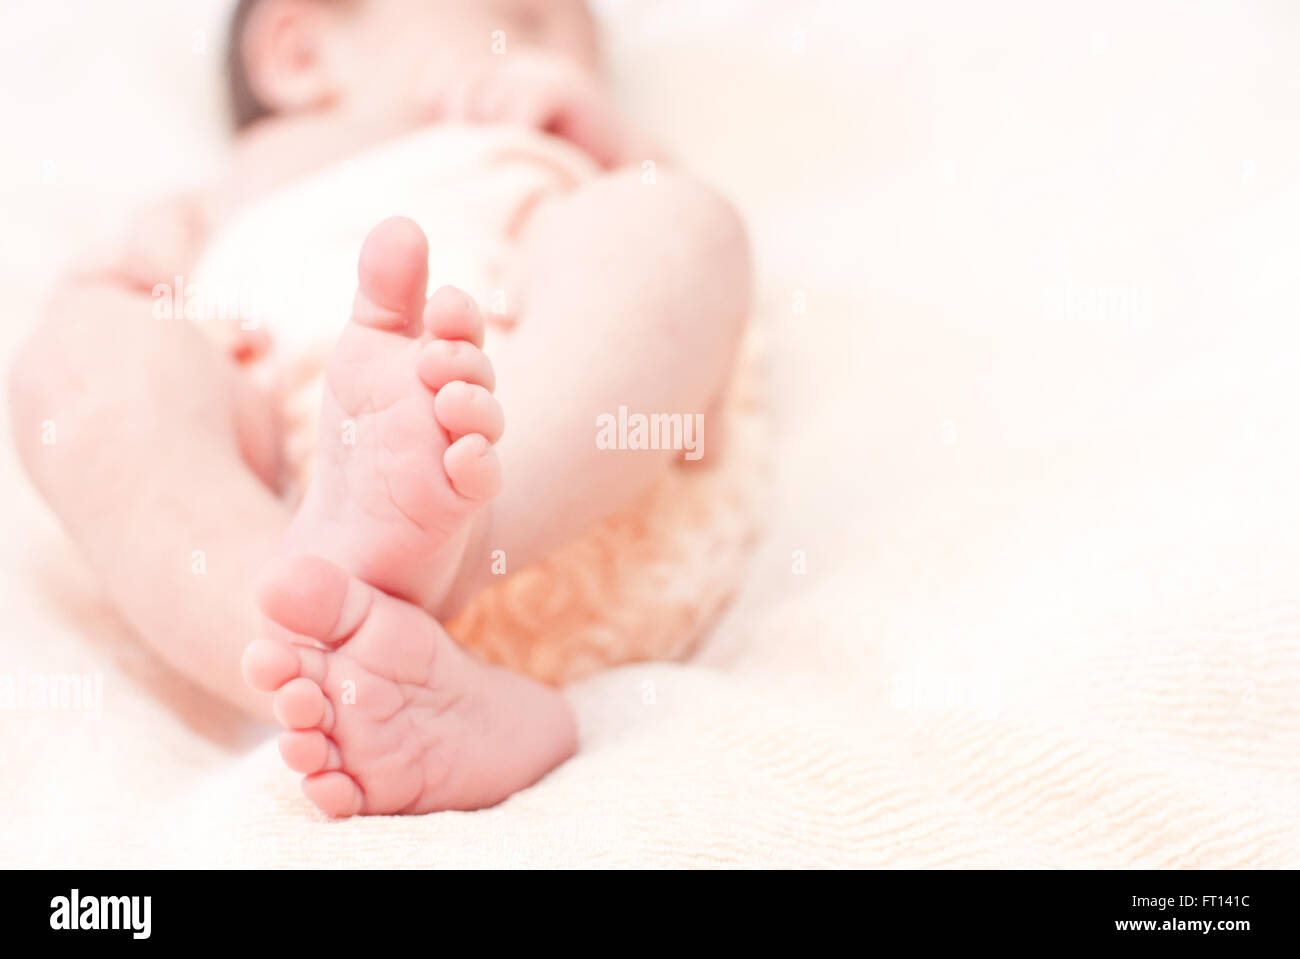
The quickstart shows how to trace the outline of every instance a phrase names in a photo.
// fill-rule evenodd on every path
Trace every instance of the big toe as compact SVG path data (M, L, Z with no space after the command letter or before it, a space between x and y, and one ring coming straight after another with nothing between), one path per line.
M358 267L359 284L352 320L362 325L413 336L420 332L428 280L428 241L416 222L404 217L392 217L379 223L367 237L361 249Z
M296 556L275 560L264 569L257 589L257 600L264 615L287 630L332 646L343 642L356 632L369 613L373 597L372 589L326 560L313 556Z

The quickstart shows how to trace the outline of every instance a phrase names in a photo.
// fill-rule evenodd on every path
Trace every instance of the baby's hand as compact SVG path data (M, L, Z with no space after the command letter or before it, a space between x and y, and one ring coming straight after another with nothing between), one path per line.
M651 148L619 115L610 96L598 79L566 59L546 54L516 52L493 57L456 71L456 75L436 83L428 101L431 119L472 123L517 123L552 134L574 143L607 168L647 159L652 155Z

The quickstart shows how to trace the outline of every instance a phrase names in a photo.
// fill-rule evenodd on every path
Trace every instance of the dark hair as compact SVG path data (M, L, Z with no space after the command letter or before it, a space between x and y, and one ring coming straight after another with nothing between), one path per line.
M235 129L240 130L271 112L253 93L249 80L243 49L243 39L248 17L259 0L239 0L231 21L226 46L226 66L231 116Z

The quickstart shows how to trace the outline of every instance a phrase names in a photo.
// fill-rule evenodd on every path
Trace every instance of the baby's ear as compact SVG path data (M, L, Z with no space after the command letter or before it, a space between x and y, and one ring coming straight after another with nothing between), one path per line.
M328 9L330 5L311 0L260 0L250 12L240 39L240 50L250 92L271 113L293 113L322 105L337 96L339 85L328 50L328 31L336 25Z

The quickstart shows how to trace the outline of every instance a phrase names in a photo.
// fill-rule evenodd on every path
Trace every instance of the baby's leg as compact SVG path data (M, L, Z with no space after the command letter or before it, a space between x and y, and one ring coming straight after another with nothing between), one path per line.
M51 304L44 323L17 356L10 379L10 406L16 443L30 475L123 614L150 647L189 679L253 715L270 716L270 697L250 690L240 677L239 658L243 647L262 630L251 589L260 568L278 549L291 514L244 460L246 456L267 474L272 470L272 438L256 428L273 420L221 353L197 330L185 322L152 318L152 298L109 283L70 284Z
M654 184L644 183L639 172L603 176L572 195L538 209L523 237L523 285L518 327L491 347L508 428L498 447L506 483L468 556L457 584L439 612L450 616L492 581L492 551L503 550L510 572L539 560L605 516L626 505L658 478L681 452L608 450L597 447L597 417L627 407L630 412L705 414L703 447L709 449L709 415L725 388L748 310L751 283L748 249L743 227L731 207L709 189L680 175L660 172Z

